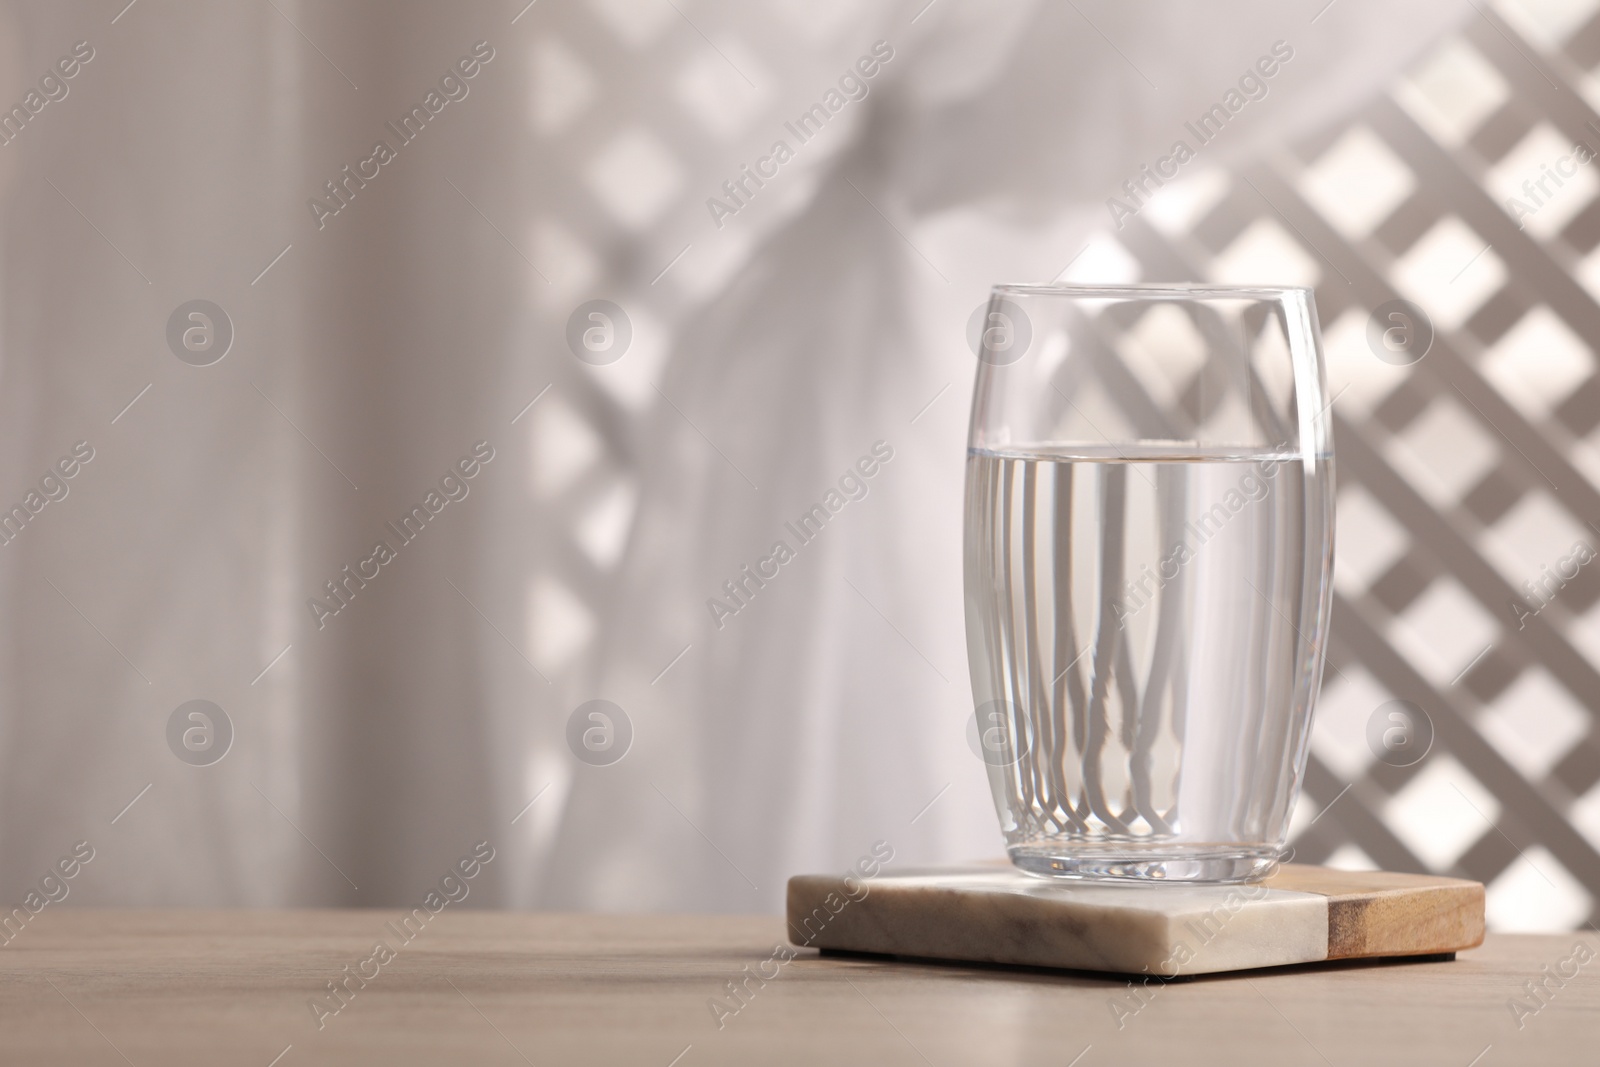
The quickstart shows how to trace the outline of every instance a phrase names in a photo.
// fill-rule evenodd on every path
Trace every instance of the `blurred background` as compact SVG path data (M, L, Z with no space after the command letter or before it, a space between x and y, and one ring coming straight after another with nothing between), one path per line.
M963 447L974 362L964 330L995 281L1197 280L1315 285L1325 335L1339 464L1337 591L1326 678L1293 837L1298 860L1455 874L1485 881L1495 929L1568 929L1591 922L1600 893L1600 580L1589 566L1600 534L1600 179L1600 0L1179 4L646 0L36 2L0 8L0 900L20 900L80 841L94 848L66 899L100 905L411 905L480 840L496 850L468 904L613 910L772 911L790 873L841 868L885 840L905 867L1002 853L981 759L970 747L960 559ZM865 490L761 586L743 576L860 459L881 460ZM1431 343L1399 360L1379 342L1394 299L1410 300ZM1196 151L1159 190L1141 174L1182 139ZM1201 142L1188 129L1219 105L1228 119ZM1405 757L1372 738L1406 730Z

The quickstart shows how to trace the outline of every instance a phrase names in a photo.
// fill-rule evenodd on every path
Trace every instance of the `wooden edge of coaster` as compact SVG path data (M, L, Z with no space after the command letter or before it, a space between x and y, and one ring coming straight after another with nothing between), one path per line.
M1272 888L1314 893L1327 897L1329 910L1328 959L1417 955L1439 955L1480 946L1485 936L1485 888L1480 882L1430 875L1380 871L1343 871L1304 865L1286 864L1263 883Z
M1485 890L1479 883L1463 886L1387 892L1365 897L1329 898L1329 959L1378 956L1440 954L1481 946L1485 933Z

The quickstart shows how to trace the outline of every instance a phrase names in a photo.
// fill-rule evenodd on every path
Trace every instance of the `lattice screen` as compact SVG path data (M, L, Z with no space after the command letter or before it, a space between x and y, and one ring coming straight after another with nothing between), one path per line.
M1600 147L1600 4L1585 2L1483 12L1350 121L1231 175L1197 175L1116 234L1130 271L1148 280L1206 277L1221 281L1295 280L1315 286L1329 355L1339 469L1337 585L1329 660L1304 797L1294 823L1294 843L1301 860L1456 873L1490 884L1490 920L1497 928L1578 926L1592 920L1600 890L1600 568L1587 567L1600 533L1600 386L1593 349L1600 328L1600 180L1582 156ZM1368 340L1372 311L1398 298L1425 310L1437 335L1424 359L1408 367L1380 360ZM1385 730L1392 700L1409 701L1424 710L1434 738L1424 760L1380 759L1368 735ZM1566 175L1530 194L1548 167Z

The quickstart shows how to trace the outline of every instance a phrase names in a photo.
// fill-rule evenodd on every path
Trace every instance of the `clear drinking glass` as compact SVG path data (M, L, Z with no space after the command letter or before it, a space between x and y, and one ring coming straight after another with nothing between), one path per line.
M1067 878L1238 883L1270 874L1281 853L1304 767L1330 612L1334 490L1330 427L1315 306L1309 289L1165 286L998 285L972 339L980 357L971 421L966 488L965 587L969 660L981 748L1010 855L1023 870Z

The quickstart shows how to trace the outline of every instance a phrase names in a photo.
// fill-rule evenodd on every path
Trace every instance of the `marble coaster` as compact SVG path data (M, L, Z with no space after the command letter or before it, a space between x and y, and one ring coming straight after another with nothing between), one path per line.
M911 957L1157 975L1170 977L1341 959L1450 954L1482 944L1484 932L1484 886L1474 881L1387 872L1352 872L1288 863L1262 883L1238 886L1098 885L1052 880L1000 866L913 870L864 879L854 875L802 875L789 879L787 912L791 941L802 947Z

